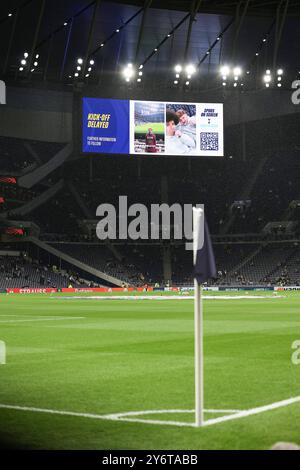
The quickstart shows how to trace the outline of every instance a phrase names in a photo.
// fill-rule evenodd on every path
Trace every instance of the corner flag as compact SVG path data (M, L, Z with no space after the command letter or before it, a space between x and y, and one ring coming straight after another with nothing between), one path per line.
M202 293L201 283L206 282L209 278L216 277L216 268L214 255L208 227L205 218L203 209L199 208L193 208L193 243L194 265L194 320L195 328L194 332L195 338L195 415L195 427L202 426L204 422L204 367L203 344L203 316Z
M194 208L194 223L199 226L194 227L194 233L196 240L194 240L194 276L199 284L205 283L208 279L217 277L217 273L214 254L212 244L208 227L203 210L201 209ZM203 235L201 238L201 232Z

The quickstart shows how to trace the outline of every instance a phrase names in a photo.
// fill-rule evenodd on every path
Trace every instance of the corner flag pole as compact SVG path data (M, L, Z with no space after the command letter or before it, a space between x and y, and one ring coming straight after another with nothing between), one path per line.
M202 426L204 421L204 404L203 359L203 317L202 294L202 289L196 278L194 278L194 334L195 338L194 342L195 364L195 425L198 427ZM204 213L202 209L198 208L193 208L193 244L194 266L196 263L197 252L199 248L199 236L200 218L203 217L203 224L204 222Z

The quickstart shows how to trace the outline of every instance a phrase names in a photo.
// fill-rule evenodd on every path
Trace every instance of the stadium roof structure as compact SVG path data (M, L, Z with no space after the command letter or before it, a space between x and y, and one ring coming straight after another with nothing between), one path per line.
M136 69L135 80L141 82L139 86L145 86L147 76L165 78L168 83L174 83L174 65L193 63L201 76L217 75L221 64L239 65L245 73L250 69L261 71L281 67L297 78L297 58L292 46L299 43L298 18L300 14L300 0L163 0L113 0L3 0L0 4L0 78L23 83L52 81L72 84L77 81L84 83L96 83L108 76L121 76L121 71L130 62Z
M241 0L201 0L199 8L199 12L213 14L226 14L230 15L234 13L237 7L242 4ZM283 1L279 0L252 0L249 2L247 14L257 16L271 16L276 14L276 10L278 6ZM153 8L158 8L171 10L188 11L190 10L192 2L188 0L165 0L162 2L159 0L153 0L152 4ZM300 15L300 2L296 0L290 2L290 7L289 15ZM143 5L143 0L133 0L129 2L126 0L115 0L118 3L137 5Z

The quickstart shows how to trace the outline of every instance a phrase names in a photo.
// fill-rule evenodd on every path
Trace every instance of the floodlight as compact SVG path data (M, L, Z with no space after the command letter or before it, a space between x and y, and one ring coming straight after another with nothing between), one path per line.
M221 75L226 76L230 74L230 70L229 66L225 65L223 65L220 70L221 74Z
M186 66L186 71L187 75L193 75L196 71L196 67L192 64L190 64Z

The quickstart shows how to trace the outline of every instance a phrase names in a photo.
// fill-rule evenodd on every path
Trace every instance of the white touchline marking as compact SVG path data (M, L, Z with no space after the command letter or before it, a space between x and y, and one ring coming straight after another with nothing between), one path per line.
M231 420L237 419L254 415L269 411L290 405L295 403L300 402L300 396L296 396L298 397L294 397L267 405L262 406L242 411L238 413L234 414L230 416L225 416L208 420L204 422L204 426L212 425Z
M72 416L85 418L105 420L112 421L133 422L150 424L169 425L184 427L194 427L193 423L189 423L177 421L171 421L151 420L135 418L127 418L127 416L131 416L167 413L193 413L195 410L155 410L137 411L112 414L106 414L102 415L89 413L76 412L59 410L47 409L41 408L12 405L0 404L0 409L8 409L22 411L36 412L68 416ZM220 412L235 412L240 410L205 410L205 412L219 413Z
M194 423L175 421L168 421L148 419L136 418L134 416L148 415L153 414L182 413L191 413L195 410L149 410L110 414L105 414L101 415L97 414L57 410L22 406L14 405L0 404L0 409L6 409L24 411L36 412L68 416L114 421L128 422L159 425L169 425L181 427L195 427ZM245 410L210 410L212 409L203 410L207 413L226 413L227 415L211 419L204 421L203 426L207 426L217 424L258 414L276 409L300 402L300 396L299 396L266 405Z
M27 322L33 322L48 321L52 321L71 320L84 319L87 317L42 317L40 318L27 319L17 320L0 320L0 323L17 323L22 322L20 323Z
M88 413L74 412L70 411L58 410L40 408L34 407L30 407L14 405L10 405L0 404L0 409L7 409L23 411L37 412L44 413L62 415L69 416L73 416L89 418L98 419L107 419L104 415L100 415Z

